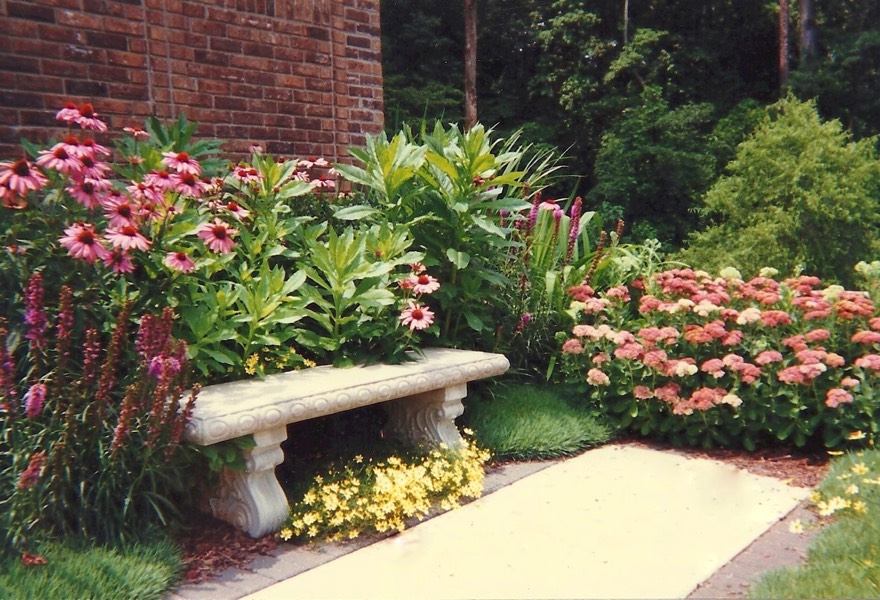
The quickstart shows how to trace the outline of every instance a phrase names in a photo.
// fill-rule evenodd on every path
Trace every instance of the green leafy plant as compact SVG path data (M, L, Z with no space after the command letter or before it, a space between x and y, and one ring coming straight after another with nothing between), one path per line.
M315 326L300 333L299 340L314 352L329 353L335 365L344 366L359 361L382 358L393 361L405 360L405 351L413 349L412 329L403 330L398 320L400 313L393 309L406 301L405 295L395 295L394 287L399 289L400 275L394 276L394 270L402 266L409 272L424 254L408 251L411 241L406 228L377 225L365 230L346 229L340 234L322 224L304 232L311 250L309 263L304 272L308 280L302 289L303 297L315 307L304 310L310 324ZM326 231L326 242L321 239Z
M514 219L503 216L529 209L530 204L521 198L523 189L537 190L554 173L555 165L546 153L534 153L529 157L528 148L517 147L517 135L503 142L492 139L491 131L478 124L465 132L454 126L447 129L437 123L432 131L401 132L390 141L384 136L369 140L365 151L354 151L352 155L364 162L363 166L336 166L343 176L367 190L368 205L346 207L334 215L341 219L369 219L408 224L417 249L424 251L424 262L444 284L436 294L442 341L455 344L475 333L483 346L491 347L495 331L495 308L499 306L499 292L509 282L500 271L497 258L512 243L509 237Z

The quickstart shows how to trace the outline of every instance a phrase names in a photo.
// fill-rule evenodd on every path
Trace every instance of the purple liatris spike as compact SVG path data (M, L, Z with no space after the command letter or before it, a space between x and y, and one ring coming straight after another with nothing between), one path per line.
M564 210L558 207L553 210L554 226L553 234L552 236L551 247L555 248L558 239L561 219L564 215Z
M26 307L24 321L29 326L25 336L30 342L30 346L31 350L40 349L44 348L46 343L45 334L48 327L48 321L44 309L44 299L41 273L35 273L30 278L25 291L25 303Z
M525 232L526 236L530 235L534 229L537 219L539 207L541 203L541 193L537 192L534 197L532 207L530 211L529 216L527 228Z
M580 225L580 220L582 212L582 201L581 197L577 197L570 211L569 240L566 258L566 262L570 261L573 255L574 247L578 237L578 233Z
M27 417L33 419L41 414L45 401L47 390L46 384L40 383L36 383L27 391L24 398L25 404L25 413Z

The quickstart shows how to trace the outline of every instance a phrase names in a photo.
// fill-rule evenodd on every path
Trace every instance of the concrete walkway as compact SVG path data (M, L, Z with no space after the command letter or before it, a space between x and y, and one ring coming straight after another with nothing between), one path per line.
M237 572L213 582L179 589L172 598L226 600L245 597L254 600L272 600L286 598L320 599L623 598L684 598L792 510L810 493L807 489L790 487L775 479L753 475L723 463L634 446L609 445L548 466L467 505L424 522L401 534L364 547L336 545L317 551L291 548L254 565L252 573Z

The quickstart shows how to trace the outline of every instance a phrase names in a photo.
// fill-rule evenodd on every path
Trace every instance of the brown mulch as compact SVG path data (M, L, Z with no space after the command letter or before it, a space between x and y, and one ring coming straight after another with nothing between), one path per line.
M817 486L822 480L827 471L830 458L827 454L820 454L782 448L774 448L760 449L754 452L731 449L680 449L659 443L637 439L625 440L625 443L660 450L675 450L689 457L709 459L728 463L754 474L780 479L793 486L811 488Z
M184 583L197 583L205 581L230 568L244 568L257 557L273 554L278 548L278 539L273 535L255 539L223 522L201 514L194 514L187 519L190 528L176 538L183 556L183 573L182 578ZM804 453L780 448L760 450L752 453L742 450L730 450L674 449L664 444L637 439L628 439L618 442L660 450L675 450L689 457L716 460L728 463L754 474L777 478L797 487L814 487L819 484L827 471L829 458L825 455Z
M188 530L179 534L175 539L182 552L182 582L187 583L199 583L207 580L230 568L243 568L259 556L271 555L277 548L279 542L273 534L256 539L226 523L205 515L195 513L187 516Z

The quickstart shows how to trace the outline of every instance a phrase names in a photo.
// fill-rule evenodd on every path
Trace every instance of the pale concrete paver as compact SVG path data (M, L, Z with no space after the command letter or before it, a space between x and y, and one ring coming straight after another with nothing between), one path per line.
M687 458L678 454L628 446L606 446L549 467L453 512L443 514L394 537L374 544L246 596L253 600L289 598L426 598L683 598L794 508L810 491L791 487L775 479L753 475L717 461Z

